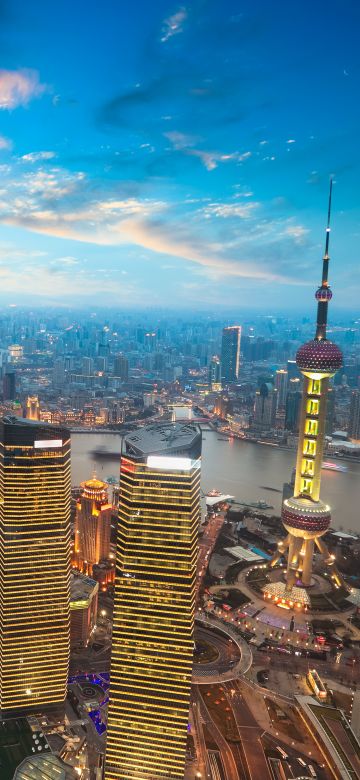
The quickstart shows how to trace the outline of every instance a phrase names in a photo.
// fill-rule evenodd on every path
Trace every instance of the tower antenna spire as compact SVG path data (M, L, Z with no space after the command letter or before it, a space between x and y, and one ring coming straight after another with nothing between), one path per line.
M317 319L316 340L322 340L326 339L327 316L328 310L328 304L332 297L332 293L328 283L329 257L330 220L331 216L332 197L333 177L331 177L330 182L328 204L326 235L325 250L323 258L322 278L321 285L318 289L315 296L318 303Z

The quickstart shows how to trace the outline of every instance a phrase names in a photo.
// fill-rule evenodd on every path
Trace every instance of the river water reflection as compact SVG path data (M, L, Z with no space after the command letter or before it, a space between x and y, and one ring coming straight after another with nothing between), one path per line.
M283 482L289 480L295 460L295 452L235 439L230 441L224 440L215 432L206 429L203 433L202 488L204 492L214 488L235 496L236 500L252 502L262 499L273 505L276 513L280 514L281 500L281 492L275 492L265 488L271 487L281 491ZM121 438L119 434L86 433L72 435L72 485L78 485L82 481L89 478L95 470L99 478L119 477L119 458ZM332 506L333 527L360 532L360 464L347 463L348 472L323 471L322 482L322 498ZM105 448L115 454L107 460L96 456L91 453L98 448Z

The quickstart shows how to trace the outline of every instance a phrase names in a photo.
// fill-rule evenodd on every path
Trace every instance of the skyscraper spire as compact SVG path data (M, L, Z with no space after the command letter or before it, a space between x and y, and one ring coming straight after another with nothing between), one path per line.
M330 184L328 206L325 249L323 259L322 280L321 285L316 292L315 297L318 302L317 319L316 340L326 340L326 334L328 304L332 297L332 292L328 284L329 252L330 224L331 212L333 179L331 177Z

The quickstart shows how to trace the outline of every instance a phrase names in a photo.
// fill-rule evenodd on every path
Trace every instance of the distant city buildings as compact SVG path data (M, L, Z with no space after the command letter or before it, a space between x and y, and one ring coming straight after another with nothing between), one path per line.
M241 326L230 326L223 329L222 334L221 357L222 377L223 383L228 383L237 382L239 375L240 355Z
M132 777L182 779L184 775L185 754L192 668L198 525L199 521L201 433L195 424L177 422L149 426L125 437L121 459L117 563L111 667L111 680L107 738L105 780L127 780Z
M1 714L18 713L35 708L61 704L66 697L69 656L70 505L71 491L70 456L70 436L68 430L14 417L5 417L0 423L0 706Z

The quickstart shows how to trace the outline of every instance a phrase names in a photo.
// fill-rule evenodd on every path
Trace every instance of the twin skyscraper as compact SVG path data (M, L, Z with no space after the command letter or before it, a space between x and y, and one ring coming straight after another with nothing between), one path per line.
M196 573L200 499L201 432L195 424L178 422L151 425L128 435L122 445L111 680L105 780L183 778L192 668ZM70 510L71 492L70 435L66 429L8 416L0 424L0 704L2 717L38 712L63 703L66 697L69 657Z

